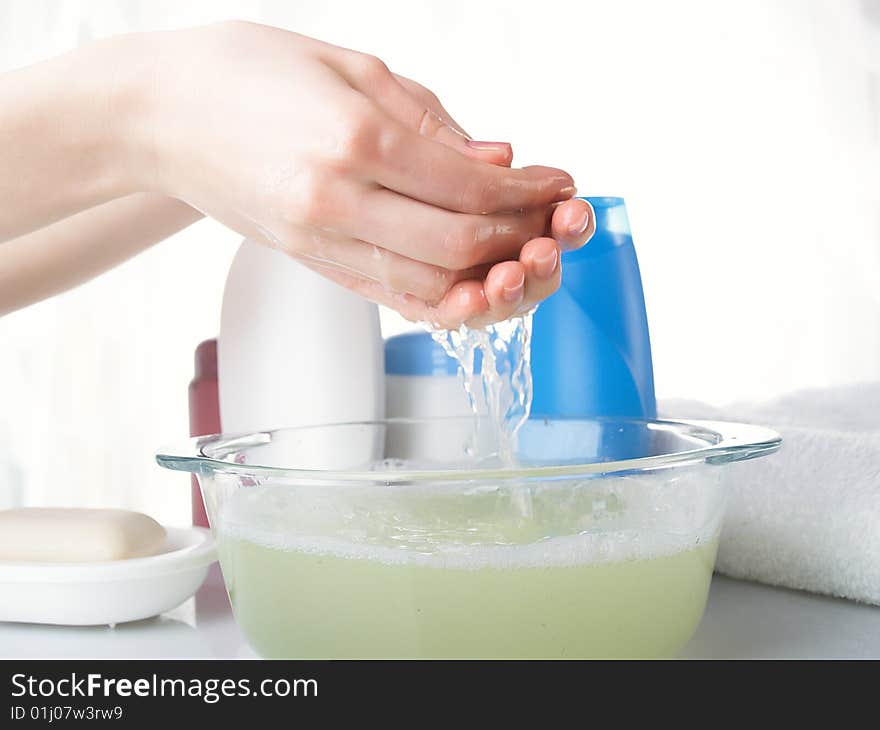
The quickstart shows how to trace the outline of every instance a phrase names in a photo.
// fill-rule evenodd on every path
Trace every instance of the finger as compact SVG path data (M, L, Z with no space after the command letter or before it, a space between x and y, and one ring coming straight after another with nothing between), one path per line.
M376 302L394 308L410 320L428 322L444 328L455 328L465 322L472 326L484 326L526 312L557 290L561 279L560 253L556 241L547 237L532 240L524 247L519 262L508 261L494 265L482 283L480 279L469 279L457 282L437 303L430 303L415 295L391 290L380 282L356 271L347 269L340 263L311 258L301 259L304 264L342 285Z
M369 300L397 311L406 318L414 322L428 323L444 329L456 329L467 320L473 318L486 309L487 305L480 281L472 280L457 283L438 304L432 306L409 294L396 294L389 291L376 282L314 262L303 262L310 268L331 280Z
M506 261L497 264L489 271L483 285L487 304L487 308L468 320L469 325L479 327L508 319L522 309L526 287L526 274L525 267L518 261Z
M311 262L375 282L392 294L410 294L429 304L435 304L441 301L453 285L465 279L483 279L489 269L484 265L463 270L451 270L412 259L364 241L320 231L305 230L284 243L285 251L304 263Z
M506 142L474 140L464 135L445 118L430 102L415 98L409 94L403 86L394 79L383 88L381 93L373 97L384 111L408 127L417 131L423 136L442 143L466 156L491 164L508 167L512 164L513 156L512 146Z
M330 227L349 236L370 242L409 258L453 270L463 270L482 264L517 258L523 245L533 238L545 235L547 208L532 208L521 212L480 215L456 213L438 208L380 188L339 184L331 201L328 197L321 221L310 222Z
M535 208L570 199L575 193L574 181L566 172L557 169L537 166L518 169L508 168L473 159L431 139L429 133L414 133L399 124L396 131L389 133L379 154L365 163L366 172L380 185L423 202L457 212L479 214Z
M455 120L444 107L436 95L431 91L417 82L397 74L392 75L413 99L432 112L445 123L465 137L464 147L460 149L464 154L493 164L510 167L513 159L513 153L511 145L505 142L485 141L474 140Z
M467 323L472 326L482 327L529 311L557 290L561 282L560 250L556 241L550 238L542 237L528 242L523 248L518 262L504 262L496 265L489 271L484 284L488 308Z
M437 96L430 90L417 82L413 80L398 74L393 74L395 79L407 90L412 97L418 100L427 108L431 110L446 123L452 127L466 138L471 139L471 137L456 121L452 116L444 107Z
M517 259L522 246L531 239L546 234L548 208L527 210L522 212L481 215L455 213L414 200L385 189L337 179L333 187L333 194L321 197L304 215L303 222L310 228L368 242L414 260L457 271L507 259ZM281 238L285 247L293 250L297 248L301 229L297 227Z
M581 247L591 238L595 231L595 213L590 203L583 199L573 199L558 205L553 212L550 230L550 235L561 243L563 250L573 250Z
M512 161L512 150L509 144L501 142L473 142L460 126L453 120L434 94L421 85L392 73L378 57L350 51L332 54L324 59L350 86L378 104L381 109L408 128L448 146L467 156L493 164L509 166Z
M459 126L448 123L449 115L443 116L436 112L433 105L424 103L412 96L389 69L386 64L377 57L356 52L344 52L325 60L353 88L368 98L379 103L385 112L409 128L417 131L422 127L429 131L431 137L454 148L462 148L468 137Z
M523 248L520 254L519 261L525 269L525 289L520 312L528 311L545 299L557 291L561 282L561 251L556 240L546 237L541 237L528 242Z
M348 122L351 128L350 138L344 144L347 165L354 165L359 173L382 186L412 198L449 210L476 214L532 208L570 199L576 191L571 176L559 169L540 166L510 169L473 158L454 149L451 143L441 143L435 138L442 128L451 129L427 109L418 111L419 119L408 126L388 114L375 102L362 96L353 97Z
M466 148L464 152L467 156L492 164L504 167L510 168L513 160L513 153L512 146L508 143L504 142L467 140L466 144Z

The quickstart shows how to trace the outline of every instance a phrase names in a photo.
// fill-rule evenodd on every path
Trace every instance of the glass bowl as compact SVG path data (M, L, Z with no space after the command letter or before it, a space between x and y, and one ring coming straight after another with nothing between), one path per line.
M777 451L781 437L769 429L743 424L690 421L531 419L519 432L515 468L499 466L497 459L474 457L487 452L474 418L436 418L322 425L247 434L200 437L156 456L162 467L195 473L201 487L236 620L256 652L265 657L314 658L548 658L673 656L688 642L703 615L725 506L725 482L732 463Z

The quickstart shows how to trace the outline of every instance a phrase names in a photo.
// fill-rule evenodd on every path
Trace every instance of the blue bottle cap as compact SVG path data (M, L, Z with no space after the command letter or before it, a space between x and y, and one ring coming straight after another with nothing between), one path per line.
M625 245L631 243L631 232L624 199L621 197L600 196L580 198L589 202L594 210L595 218L595 232L591 240L584 246L579 249L563 253L563 262L569 262L580 261L599 257L607 253L609 248Z
M626 210L624 197L600 196L598 197L587 197L581 198L592 204L596 217L596 230L619 234L632 235Z
M385 343L385 374L390 375L419 376L456 375L458 371L458 363L446 354L442 347L435 342L428 332L410 332L388 338ZM479 373L481 359L479 351L475 357L476 369Z

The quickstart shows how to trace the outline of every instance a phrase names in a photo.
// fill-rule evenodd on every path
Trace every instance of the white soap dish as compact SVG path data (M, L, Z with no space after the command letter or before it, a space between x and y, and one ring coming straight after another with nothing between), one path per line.
M113 624L149 618L176 607L196 592L206 577L209 567L216 559L216 549L209 531L203 528L167 528L166 549L162 552L148 557L93 563L44 563L0 561L0 621L68 625L92 625Z

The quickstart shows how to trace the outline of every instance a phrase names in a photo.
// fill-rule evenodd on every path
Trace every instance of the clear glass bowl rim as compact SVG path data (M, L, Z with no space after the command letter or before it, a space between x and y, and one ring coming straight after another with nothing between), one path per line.
M196 437L158 452L155 459L164 468L210 476L218 474L278 478L291 481L325 482L334 484L424 482L453 482L483 480L537 480L551 478L608 475L624 472L629 474L703 462L718 465L755 458L773 453L781 447L782 439L778 433L763 426L725 421L611 418L534 418L535 421L597 423L607 427L617 425L641 426L648 429L670 429L682 435L705 440L706 446L678 452L613 461L527 466L512 468L457 468L422 470L406 469L390 471L360 470L332 470L288 468L256 464L241 464L207 456L204 448L222 443L224 447L245 449L269 443L274 433L342 427L423 424L446 421L472 421L472 417L449 417L445 418L392 418L377 420L318 424L242 434L218 434Z

